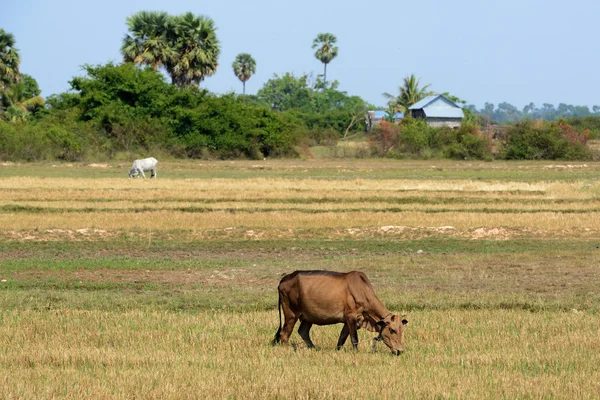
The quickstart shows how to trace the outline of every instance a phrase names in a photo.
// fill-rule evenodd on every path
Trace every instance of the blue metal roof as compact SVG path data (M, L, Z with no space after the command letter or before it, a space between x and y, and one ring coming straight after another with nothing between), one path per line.
M462 108L442 95L432 95L424 98L409 108L411 110L422 109L427 117L438 118L463 118L464 114Z
M430 95L432 96L427 96L418 102L412 105L409 109L420 109L425 107L436 99L442 95Z

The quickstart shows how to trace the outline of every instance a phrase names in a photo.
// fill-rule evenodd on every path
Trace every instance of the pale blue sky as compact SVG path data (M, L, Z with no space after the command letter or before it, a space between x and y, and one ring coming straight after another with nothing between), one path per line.
M481 108L486 101L496 104L506 101L520 108L531 101L539 107L544 103L586 105L600 105L600 60L598 38L599 0L514 0L496 1L474 0L366 1L344 0L255 0L251 1L123 0L86 1L82 0L2 0L0 11L0 27L15 35L22 61L21 70L37 79L45 96L67 90L69 80L76 75L82 75L81 65L121 61L119 50L126 28L125 19L140 10L162 10L174 15L188 11L210 17L215 21L222 48L218 73L202 82L202 86L216 93L241 92L242 85L232 72L231 63L239 52L251 53L257 62L257 73L247 82L247 93L255 93L275 73L292 72L298 76L304 73L322 74L322 64L313 56L312 41L319 32L330 32L338 37L339 55L328 65L328 79L340 81L340 89L359 96L376 105L384 105L383 92L395 93L404 76L414 73L438 92L449 92Z

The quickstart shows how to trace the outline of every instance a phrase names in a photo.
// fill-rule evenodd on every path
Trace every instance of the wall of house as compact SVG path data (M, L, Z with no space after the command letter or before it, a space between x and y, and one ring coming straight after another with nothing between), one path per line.
M426 120L429 126L436 127L440 127L447 126L452 128L456 128L461 126L462 119L458 118L427 118Z

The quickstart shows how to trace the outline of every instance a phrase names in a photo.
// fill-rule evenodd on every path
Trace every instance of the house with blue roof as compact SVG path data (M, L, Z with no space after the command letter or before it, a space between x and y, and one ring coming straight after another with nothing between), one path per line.
M463 109L458 105L442 95L432 95L424 98L420 101L409 107L409 112L413 118L418 118L425 119L429 126L438 127L446 126L453 127L460 127L464 116Z
M383 120L387 117L387 111L377 110L374 111L368 111L365 117L365 121L366 131L369 132ZM398 123L404 116L404 114L400 112L396 112L393 117L393 122Z

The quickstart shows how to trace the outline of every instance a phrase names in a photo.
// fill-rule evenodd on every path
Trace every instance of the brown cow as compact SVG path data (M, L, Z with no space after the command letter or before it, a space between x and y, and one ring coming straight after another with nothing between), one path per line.
M369 280L363 272L355 271L344 273L325 271L296 271L283 277L278 287L279 295L279 328L272 343L287 343L297 321L301 321L298 332L308 347L314 347L309 334L312 325L344 324L337 345L338 350L343 346L349 334L355 350L358 345L357 330L362 327L380 334L375 340L382 340L395 355L400 355L404 349L404 325L408 321L390 312L377 297ZM282 307L285 320L282 329L281 314Z

